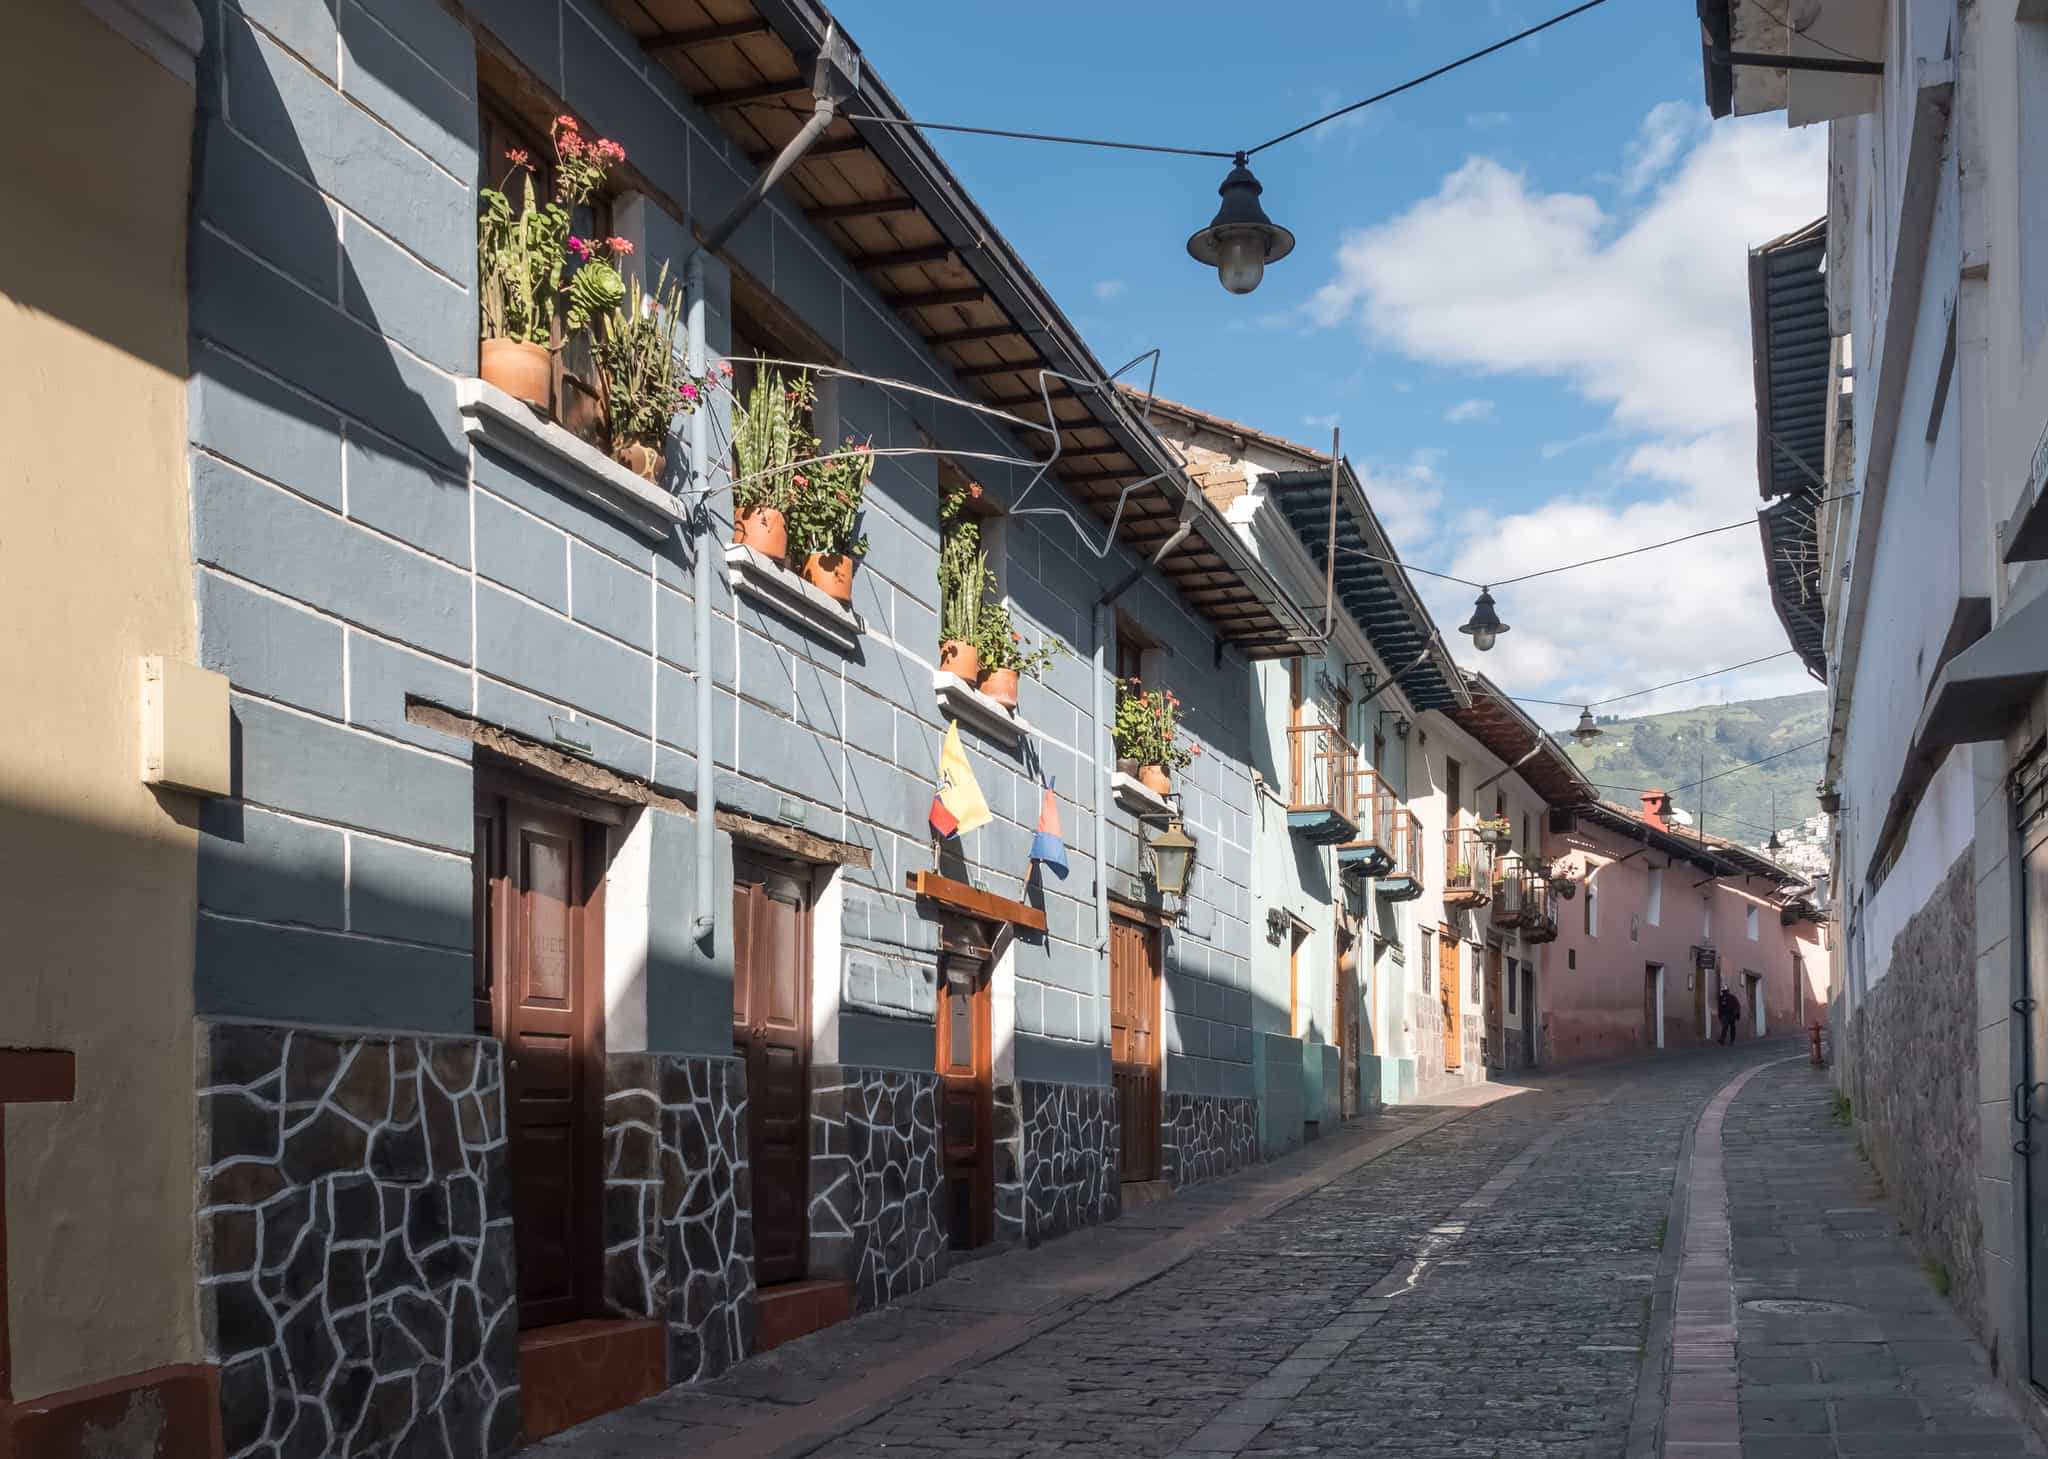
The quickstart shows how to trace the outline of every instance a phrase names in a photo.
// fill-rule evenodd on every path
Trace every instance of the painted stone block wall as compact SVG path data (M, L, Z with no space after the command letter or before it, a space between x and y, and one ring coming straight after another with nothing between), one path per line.
M1176 1189L1238 1170L1259 1161L1256 1099L1194 1095L1169 1091L1162 1096L1161 1121L1161 1176Z
M201 1024L198 1199L200 1309L208 1357L219 1365L227 1455L394 1453L468 1459L511 1452L519 1438L516 1288L499 1046L492 1040L330 1035L256 1025Z
M809 1276L836 1276L852 1283L858 1309L878 1306L922 1288L943 1274L947 1241L943 1203L937 1074L816 1065L811 1068L811 1137L809 1231Z
M1967 852L1954 863L1935 894L1906 923L1893 943L1889 970L1854 1011L1848 1027L1848 1086L1855 1120L1875 1166L1918 1245L1949 1272L1951 1296L1980 1335L1990 1338L1981 1267L1983 1224L1978 1185L1980 1154L1974 852Z
M1052 1083L1026 1082L1016 1086L1022 1110L1022 1238L1032 1246L1077 1229L1115 1219L1121 1211L1120 1154L1121 1126L1115 1089L1083 1087Z
M604 1107L606 1256L605 1287L607 1308L623 1317L663 1317L668 1325L668 1375L672 1383L714 1378L752 1349L755 1317L750 1172L745 1149L746 1088L744 1063L735 1059L628 1053L609 1057Z

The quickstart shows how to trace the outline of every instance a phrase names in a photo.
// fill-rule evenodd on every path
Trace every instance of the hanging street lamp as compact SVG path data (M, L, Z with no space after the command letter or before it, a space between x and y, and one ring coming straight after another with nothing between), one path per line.
M1594 741L1603 736L1604 732L1595 723L1590 713L1590 706L1584 706L1578 724L1571 732L1573 739L1582 747L1590 747Z
M1147 844L1152 857L1154 882L1160 893L1184 897L1194 864L1198 843L1183 830L1181 818L1174 816L1166 830L1153 837Z
M1481 588L1471 619L1460 627L1459 631L1470 636L1477 651L1489 651L1494 645L1499 634L1509 631L1511 626L1501 621L1497 615L1494 601L1487 586Z
M1293 234L1268 219L1258 200L1263 189L1248 167L1246 154L1238 153L1233 168L1218 189L1222 202L1211 223L1191 236L1186 244L1189 254L1199 262L1215 267L1224 289L1235 295L1247 295L1259 286L1266 265L1287 256L1296 244Z
M1779 836L1776 824L1775 803L1775 787L1771 792L1771 830L1766 845L1766 849L1774 854L1784 849L1784 844Z

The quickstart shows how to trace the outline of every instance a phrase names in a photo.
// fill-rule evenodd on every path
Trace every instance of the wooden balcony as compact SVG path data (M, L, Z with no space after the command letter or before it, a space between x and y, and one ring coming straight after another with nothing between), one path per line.
M1540 863L1523 864L1519 874L1520 886L1519 893L1520 913L1518 924L1523 940L1530 943L1552 942L1559 936L1560 897L1545 868Z
M1445 878L1443 900L1447 908L1480 907L1491 899L1493 854L1492 847L1482 841L1474 829L1455 827L1445 832Z
M1375 888L1380 896L1393 901L1411 900L1420 896L1424 888L1424 869L1421 827L1412 813L1405 809L1394 809L1389 812L1386 838L1391 858L1391 865L1376 881Z
M1361 767L1354 774L1354 802L1357 833L1354 839L1337 844L1336 850L1340 873L1347 876L1373 878L1383 876L1394 862L1392 839L1395 804L1393 796L1375 771Z
M1356 751L1336 728L1325 724L1304 724L1288 728L1291 787L1287 814L1289 829L1313 844L1325 845L1355 840L1359 830L1353 783L1356 773Z

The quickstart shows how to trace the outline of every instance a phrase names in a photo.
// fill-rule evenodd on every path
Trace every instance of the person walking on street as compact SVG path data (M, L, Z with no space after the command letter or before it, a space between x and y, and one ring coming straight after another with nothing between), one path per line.
M1741 1005L1733 993L1725 987L1719 991L1717 1002L1720 1029L1717 1035L1717 1043L1733 1044L1736 1040L1736 1025L1741 1013Z

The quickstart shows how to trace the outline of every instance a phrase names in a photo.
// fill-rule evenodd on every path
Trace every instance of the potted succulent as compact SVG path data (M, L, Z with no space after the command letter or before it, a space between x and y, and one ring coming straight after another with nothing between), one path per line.
M1000 602L988 602L981 605L979 623L974 642L979 662L978 688L991 699L1011 710L1017 708L1019 675L1037 677L1061 650L1056 640L1046 639L1038 649L1026 650L1021 634L1013 625L1007 606Z
M664 462L663 449L673 416L697 410L708 390L708 381L692 381L676 368L675 338L680 317L678 290L669 285L665 265L652 292L643 292L637 278L631 280L619 306L598 316L592 330L592 362L613 458L650 481L659 481ZM730 377L730 364L720 364L718 373Z
M966 510L968 502L981 496L980 486L972 483L943 492L940 505L941 535L938 566L940 593L940 668L974 684L980 676L979 625L994 582L981 547L979 522Z
M1201 752L1199 745L1180 742L1176 737L1180 700L1171 690L1145 690L1140 681L1132 677L1120 686L1112 739L1120 759L1137 762L1138 780L1149 790L1161 797L1171 792L1171 775Z
M792 475L794 494L787 512L787 545L790 555L799 562L805 579L841 603L851 602L854 567L868 545L858 528L865 491L875 465L870 443L847 437L842 449L820 457L821 442L809 437L808 466Z
M753 386L744 401L735 398L733 406L734 498L734 541L780 562L787 550L787 510L797 490L798 466L810 437L807 428L811 395L809 380L800 376L790 385L778 371L763 365L756 368Z
M512 167L503 189L480 189L484 209L479 219L480 374L484 380L545 413L553 407L551 353L558 346L557 325L570 335L586 327L591 319L618 306L625 289L612 259L631 251L631 242L617 238L594 242L570 234L572 214L602 185L609 168L625 159L624 149L608 139L586 140L572 117L561 116L551 125L550 136L557 158L553 194L544 204L537 199L529 154L514 148L505 155ZM521 204L516 210L508 190L518 173L523 173Z

